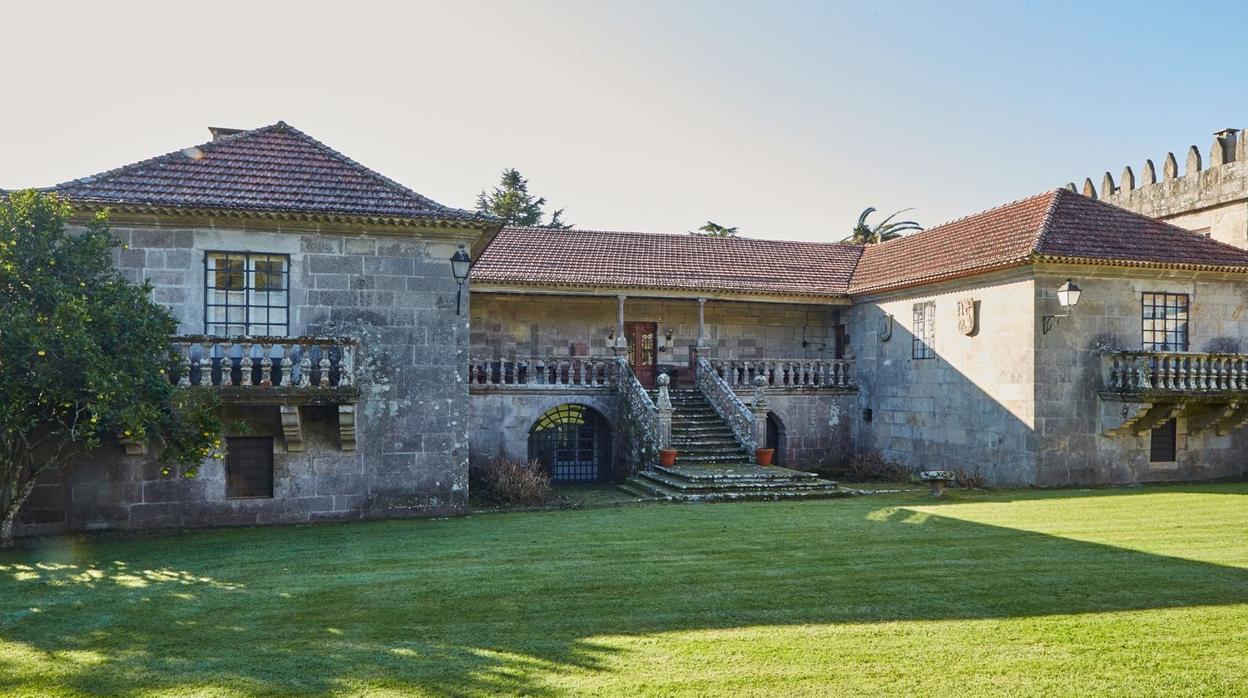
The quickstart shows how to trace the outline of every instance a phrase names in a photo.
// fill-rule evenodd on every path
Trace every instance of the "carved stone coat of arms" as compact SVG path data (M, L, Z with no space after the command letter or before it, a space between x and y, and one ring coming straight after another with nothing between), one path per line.
M969 336L975 334L977 327L977 305L976 300L972 297L968 296L962 298L957 301L957 311L958 329L964 334Z
M889 341L892 335L893 323L893 314L885 314L880 317L880 321L878 333L880 341L885 342Z

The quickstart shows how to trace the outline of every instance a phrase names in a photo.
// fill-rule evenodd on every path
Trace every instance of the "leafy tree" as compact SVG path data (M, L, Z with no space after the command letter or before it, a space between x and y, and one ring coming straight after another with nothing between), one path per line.
M563 209L554 210L545 226L541 223L546 203L545 197L535 197L528 191L528 181L515 168L508 168L502 171L500 185L488 193L484 190L478 195L476 208L478 212L498 218L511 225L536 226L559 229L569 229L573 226L562 221Z
M690 231L690 234L708 237L716 237L725 238L735 236L738 232L738 227L728 227L720 225L711 221L707 221L704 225L700 227L695 231Z
M851 235L840 242L861 245L867 245L897 238L906 232L924 230L921 225L913 221L902 221L892 222L893 218L904 212L913 209L905 209L895 212L873 227L867 224L866 219L877 210L872 207L868 207L860 215Z
M113 266L112 253L118 242L109 233L106 212L95 216L80 233L66 230L71 206L54 196L28 191L0 197L0 305L5 316L0 328L0 517L0 548L11 545L14 520L39 477L113 438L127 438L156 446L164 472L193 476L204 458L219 457L223 425L217 415L215 395L196 389L176 389L167 372L178 367L168 340L178 327L169 310L151 300L151 285L130 283Z

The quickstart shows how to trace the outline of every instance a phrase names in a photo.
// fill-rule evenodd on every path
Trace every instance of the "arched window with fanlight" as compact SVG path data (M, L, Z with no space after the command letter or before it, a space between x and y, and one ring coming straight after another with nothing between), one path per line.
M563 404L548 410L534 423L529 435L529 457L542 465L557 483L592 482L604 481L610 478L610 428L605 418L592 408L576 404Z

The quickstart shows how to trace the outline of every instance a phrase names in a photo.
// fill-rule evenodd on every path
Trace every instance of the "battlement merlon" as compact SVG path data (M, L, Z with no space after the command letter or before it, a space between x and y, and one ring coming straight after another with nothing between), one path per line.
M1086 178L1079 189L1073 182L1066 185L1069 189L1123 208L1164 220L1205 210L1248 201L1248 130L1228 129L1217 130L1208 152L1208 169L1204 165L1201 151L1194 145L1187 150L1184 172L1179 176L1178 160L1173 153L1166 153L1159 181L1153 160L1146 160L1138 178L1130 166L1124 168L1117 183L1110 172L1104 172L1098 189L1092 178Z

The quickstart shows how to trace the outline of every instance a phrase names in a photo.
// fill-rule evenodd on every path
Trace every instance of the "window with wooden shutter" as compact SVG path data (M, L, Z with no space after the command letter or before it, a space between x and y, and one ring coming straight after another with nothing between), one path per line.
M236 498L271 498L273 494L273 437L232 437L227 439L226 472L227 497Z
M1150 462L1173 462L1177 460L1177 422L1174 418L1151 430L1150 439Z

